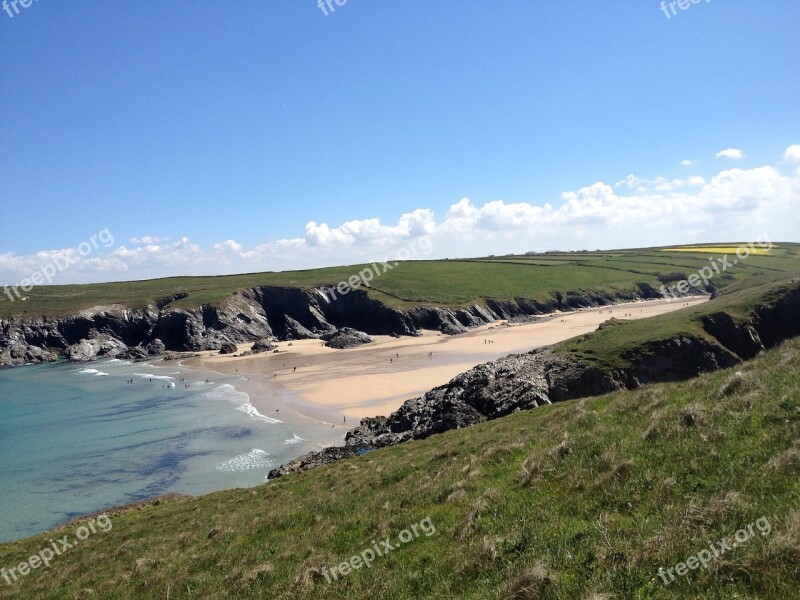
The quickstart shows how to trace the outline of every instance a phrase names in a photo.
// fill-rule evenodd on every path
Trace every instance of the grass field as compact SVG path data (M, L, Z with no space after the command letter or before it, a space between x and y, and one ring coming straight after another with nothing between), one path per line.
M800 580L800 340L794 340L733 371L723 371L679 384L657 385L587 400L566 402L379 451L246 490L236 490L164 502L156 506L110 513L114 529L96 534L10 587L0 580L0 598L182 600L205 598L270 599L491 599L545 600L654 599L796 599ZM437 533L416 537L373 562L329 583L322 572L372 548L374 541L389 539L394 544L402 531L429 518ZM761 525L742 545L666 584L659 574L757 522ZM0 566L13 567L65 535L74 540L77 525L68 525L52 532L0 547Z
M637 283L647 283L657 288L661 285L659 277L690 274L709 264L709 258L719 255L694 245L689 252L665 252L659 248L597 252L551 253L466 260L413 261L401 263L373 281L369 294L390 306L404 308L420 305L463 306L480 302L485 298L510 298L517 297L548 300L557 292L599 293L634 289ZM185 308L218 303L235 291L257 286L288 286L306 288L335 284L346 279L370 265L352 265L333 268L211 277L178 277L145 281L98 284L36 287L28 295L30 300L12 302L0 293L0 318L15 315L41 315L64 316L98 305L123 304L131 308L140 308L177 294L188 295L170 305ZM778 277L800 272L800 244L780 244L766 255L751 256L727 271L715 276L713 283L720 288L753 277Z

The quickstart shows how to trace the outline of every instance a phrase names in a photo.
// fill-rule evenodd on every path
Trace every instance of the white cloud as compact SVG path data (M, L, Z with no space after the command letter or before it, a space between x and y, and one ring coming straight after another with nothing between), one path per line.
M132 244L137 245L147 245L156 244L170 240L170 237L161 237L145 235L145 236L132 238L128 241Z
M389 245L409 236L417 236L429 234L434 231L435 224L433 212L429 209L418 209L400 216L397 225L391 226L383 225L379 219L375 218L349 221L338 227L331 227L325 223L319 224L314 221L309 222L305 228L308 245L316 246L349 245L372 243L376 243L380 245Z
M744 157L742 150L734 148L729 148L719 151L716 155L717 158L724 158L728 159L739 160Z
M784 159L787 163L800 165L800 145L790 145L784 153Z
M765 234L775 241L798 241L800 205L800 168L787 175L770 165L750 169L728 168L707 179L697 176L673 179L664 177L642 178L632 174L613 184L601 181L563 193L556 203L511 202L495 199L479 204L466 197L452 204L439 221L428 207L402 214L393 224L374 218L349 220L338 225L309 221L302 236L267 242L248 248L234 238L221 241L206 249L184 237L177 240L147 236L135 238L131 245L99 250L58 276L58 283L147 278L174 275L223 274L339 265L395 258L399 250L427 235L434 249L427 258L463 257L535 250L613 248L724 240L747 240ZM20 256L10 253L0 254L0 281L16 283L58 256L69 256L75 249L61 249ZM788 163L800 160L800 146L791 146L783 156Z
M681 167L682 166L687 167L695 166L697 163L697 161L692 159L685 159L680 162Z
M646 193L650 191L670 191L684 187L697 187L705 184L705 180L699 176L692 176L685 179L670 179L660 176L653 179L646 179L630 174L626 178L615 183L614 186L616 188L624 186L640 193Z
M228 251L238 253L242 252L243 246L234 240L231 239L224 242L214 244L213 249L217 251Z

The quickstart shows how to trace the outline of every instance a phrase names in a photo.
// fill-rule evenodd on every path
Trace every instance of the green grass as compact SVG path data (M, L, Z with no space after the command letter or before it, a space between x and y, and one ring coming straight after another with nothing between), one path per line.
M639 282L659 287L658 275L684 271L687 275L708 264L708 257L701 254L661 252L658 248L607 252L551 253L526 256L491 257L474 260L405 261L374 280L369 294L390 306L404 308L420 305L459 307L481 302L485 299L522 298L548 300L558 292L608 293L633 290ZM370 265L353 265L333 268L213 277L176 277L156 280L89 285L43 286L33 288L27 301L10 302L4 294L0 294L0 317L19 315L64 316L99 305L122 304L130 308L140 308L180 293L187 296L171 304L179 308L189 308L207 304L216 305L235 291L258 286L287 286L305 288L338 284ZM783 276L800 271L800 244L781 244L767 256L753 256L742 262L729 272L714 278L715 285L721 286L765 275Z
M618 318L610 327L594 332L590 335L570 339L558 345L556 352L573 356L591 363L599 363L611 368L626 368L641 350L655 342L670 340L679 336L705 339L715 343L720 343L703 329L702 319L717 312L725 312L739 322L747 319L756 308L769 306L784 290L800 288L800 280L779 279L776 274L753 276L745 282L735 282L717 300L646 319L628 321L624 319L625 305L613 307L609 316ZM680 304L680 299L675 299L675 303Z
M0 582L0 598L188 599L192 598L391 599L431 598L488 600L511 597L511 590L526 589L515 598L572 600L605 598L796 599L800 581L800 344L797 338L732 371L722 371L679 384L663 384L586 400L566 402L395 447L272 482L261 487L164 502L156 506L112 513L113 530L95 535L12 587ZM657 575L659 567L671 567L765 516L773 530L720 557L708 570L698 569L666 587ZM437 534L418 538L338 581L326 583L320 567L336 565L429 516ZM18 565L53 540L75 532L74 524L46 534L0 547L0 566Z

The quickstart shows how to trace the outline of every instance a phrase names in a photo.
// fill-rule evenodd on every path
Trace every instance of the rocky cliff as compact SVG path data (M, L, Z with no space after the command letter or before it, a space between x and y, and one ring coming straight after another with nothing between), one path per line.
M568 292L555 294L552 299L544 301L525 299L486 299L483 303L460 309L418 306L406 311L388 307L358 288L344 295L333 293L333 288L305 289L273 286L247 289L233 294L217 306L205 305L195 308L176 308L171 304L184 296L177 295L162 299L145 308L134 310L121 305L98 306L68 317L17 317L0 320L0 366L51 361L61 356L77 361L119 357L143 358L169 350L176 351L219 350L224 343L240 344L262 339L289 340L329 336L346 327L371 335L416 335L419 329L435 329L451 335L464 332L467 328L507 319L512 321L559 310L566 311L584 307L608 305L624 301L659 297L657 291L644 283L635 289L607 295Z

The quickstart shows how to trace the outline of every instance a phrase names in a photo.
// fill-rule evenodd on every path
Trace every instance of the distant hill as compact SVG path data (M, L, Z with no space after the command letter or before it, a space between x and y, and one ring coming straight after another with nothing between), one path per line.
M566 292L605 294L638 290L637 284L644 283L657 289L677 274L688 276L709 265L709 257L721 257L714 248L734 249L744 244L725 244L588 252L550 253L463 260L410 261L388 266L364 264L320 269L210 277L177 277L144 281L84 285L38 286L25 294L27 301L10 301L7 294L0 294L0 317L21 316L66 316L97 306L120 304L130 308L153 306L187 309L208 305L217 306L234 292L264 286L307 289L340 284L368 269L374 274L366 293L388 306L405 309L427 304L453 308L469 306L486 298L527 298L544 301ZM738 280L800 272L800 244L776 243L768 254L752 255L710 279L713 288L722 288Z

